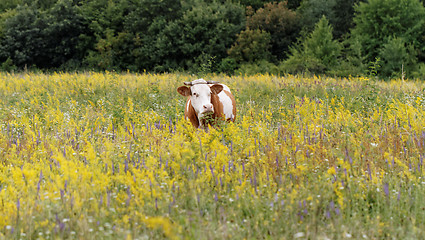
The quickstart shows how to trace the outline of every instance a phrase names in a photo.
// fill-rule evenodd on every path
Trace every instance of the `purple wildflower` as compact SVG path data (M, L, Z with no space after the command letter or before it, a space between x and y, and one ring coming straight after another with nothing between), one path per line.
M328 209L326 212L326 218L330 219L329 218L331 217L330 212Z
M385 183L383 187L384 188L384 192L387 197L389 197L389 184L387 183Z
M279 166L279 160L277 155L276 157L276 161L275 159L276 163L276 167L278 170Z

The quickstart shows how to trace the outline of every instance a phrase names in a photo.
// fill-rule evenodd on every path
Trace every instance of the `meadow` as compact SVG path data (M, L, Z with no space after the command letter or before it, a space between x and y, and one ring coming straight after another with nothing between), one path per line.
M366 78L337 79L324 77L281 76L265 75L228 77L212 75L203 78L228 84L236 98L238 110L235 123L225 123L206 131L195 129L183 118L185 99L176 92L177 86L199 77L186 74L158 74L160 75L101 72L40 74L30 73L0 73L0 239L425 239L425 185L423 160L425 152L425 82L396 80L384 82Z

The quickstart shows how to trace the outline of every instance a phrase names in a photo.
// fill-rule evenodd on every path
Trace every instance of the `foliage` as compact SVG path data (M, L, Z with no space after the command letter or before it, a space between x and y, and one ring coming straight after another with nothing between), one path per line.
M338 65L338 59L341 54L341 45L337 40L333 40L332 28L324 15L321 20L317 23L313 32L302 42L296 47L291 49L291 56L283 63L286 69L290 72L304 72L325 73Z
M295 41L300 29L297 16L295 12L287 8L287 2L280 2L278 3L274 2L272 3L266 3L263 8L261 8L254 12L253 9L248 7L247 12L247 21L246 25L247 29L259 29L270 33L271 39L271 48L270 50L273 56L280 60L284 57L285 53L290 45Z
M259 60L255 62L241 64L237 70L234 72L238 73L236 74L245 75L268 74L266 73L278 75L282 73L284 73L283 72L280 66L263 59L264 60Z
M352 76L366 76L365 68L366 69L364 62L364 58L361 52L361 47L359 42L350 42L347 40L342 42L343 46L341 53L341 57L338 65L328 71L328 74L335 76L349 77Z
M14 9L19 5L21 5L25 2L22 0L4 0L0 2L0 12L3 12L9 10Z
M302 0L300 6L297 10L300 16L304 30L308 32L312 31L316 23L324 16L328 19L330 23L333 27L333 33L336 39L341 39L351 29L352 25L352 20L354 12L354 6L361 1L359 0L354 0L350 1L344 0Z
M191 1L184 4L179 1L156 1L146 0L136 4L131 1L124 5L108 1L108 8L93 15L91 10L87 10L88 19L92 18L96 20L91 26L96 35L100 36L95 47L96 51L91 52L87 60L91 66L103 69L120 69L141 70L145 69L157 71L163 71L181 69L189 69L194 72L200 69L205 58L216 58L218 62L227 56L226 52L234 41L236 34L244 27L244 14L243 9L240 5L229 2L223 4L216 2L208 3L198 0ZM86 3L95 10L98 6L95 1ZM211 68L212 72L217 68L216 64ZM97 23L100 19L105 19L105 21ZM125 32L118 32L123 28Z
M17 70L17 68L14 64L11 58L9 58L1 64L1 66L0 70L2 71L9 72L13 72L13 71Z
M382 69L377 73L379 78L400 76L402 65L407 78L425 78L421 74L425 60L425 41L424 34L425 12L422 1L416 0L372 0L368 1L362 0L291 0L285 1L231 0L46 0L1 0L0 5L0 62L3 71L21 71L29 68L51 71L97 70L144 72L171 72L188 71L194 73L219 72L232 73L236 71L251 72L255 69L279 73L285 69L285 63L291 63L287 72L308 72L314 74L331 74L337 76L368 76L368 66L378 58L382 60ZM317 56L302 54L302 43L323 16L327 17L334 38L340 42L337 53L337 64L325 65ZM299 51L298 58L287 59ZM397 58L398 53L402 54L402 58Z
M130 13L126 20L126 25L129 31L133 33L134 37L134 48L132 54L134 58L134 64L137 69L142 69L153 70L157 72L161 72L183 68L184 64L181 58L180 40L179 40L182 30L179 23L184 13L190 10L192 6L189 2L187 7L180 1L166 0L168 1L158 1L146 0L140 5L136 11Z
M138 11L138 6L135 2L126 0L124 1L114 1L104 0L88 1L83 1L80 8L84 19L84 24L88 26L86 31L80 35L80 48L85 49L85 53L83 57L83 63L93 69L104 69L115 70L130 69L135 70L132 65L135 61L131 50L134 49L134 35L125 29L132 27L125 23L125 19L129 16L132 11Z
M283 1L265 0L240 0L239 2L243 5L249 7L250 7L254 10L257 10L261 8L265 5L269 3L280 2L286 2L285 4L287 5L289 9L295 10L299 7L301 0L287 0Z
M246 62L251 63L260 60L270 60L271 56L270 50L270 35L268 32L258 29L250 30L252 29L246 29L237 35L237 39L235 44L228 50L229 57L240 63Z
M399 40L396 40L411 44L409 48L413 48L415 51L407 51L414 54L410 58L423 57L413 53L417 51L423 52L424 48L423 41L425 18L425 9L421 2L417 0L407 0L403 1L389 0L377 1L379 0L370 0L367 2L362 2L357 5L354 20L355 26L351 32L352 39L359 42L362 47L362 54L367 62L372 61L382 53L384 48L394 47L395 44L402 45L402 44L394 42L394 38ZM398 67L394 69L389 69L383 73L387 76L391 75L391 71L398 71ZM388 63L392 65L396 63Z
M42 68L57 68L66 63L74 58L81 58L82 53L79 53L76 47L79 41L79 36L84 30L84 25L76 7L72 5L72 0L64 0L57 3L49 10L49 14L45 14L39 9L26 6L18 7L16 14L5 20L4 27L3 39L0 44L1 53L0 58L6 59L11 58L14 63L19 67L30 66L36 66Z
M331 1L323 0L303 0L300 5L297 12L301 15L301 20L302 18L304 28L310 33L319 20L324 16L328 19L334 19L333 13L334 14L333 10L336 5L336 0L329 0Z
M389 76L395 78L400 78L407 73L406 77L411 77L413 72L415 71L415 67L417 63L415 51L412 45L408 44L401 38L390 38L387 43L382 46L378 55L383 62L381 71L383 76Z
M238 109L236 121L205 131L194 128L182 118L185 101L175 90L182 82L194 79L190 74L127 74L86 72L77 74L59 73L45 74L23 73L0 75L0 238L9 239L213 239L284 239L303 238L319 239L372 238L423 239L425 185L423 160L425 135L424 83L409 81L378 82L365 78L335 79L329 78L262 75L234 77L214 76L210 79L227 83L236 97Z
M238 64L234 58L227 57L227 58L222 59L221 63L220 61L219 72L226 74L233 74L235 70L238 66Z
M350 29L354 26L353 18L355 11L354 7L359 3L365 0L353 0L349 1L343 0L337 0L333 8L333 18L329 19L330 23L334 28L333 35L334 33L335 38L339 39L343 39L348 37Z
M268 1L258 0L241 0L240 3L245 6L248 6L254 9L255 10L259 9L259 8L263 7L266 2L273 2L272 0Z
M14 10L8 10L0 13L0 38L2 38L6 29L6 20L12 17L16 14L16 9L12 9Z
M296 10L300 5L302 1L303 0L286 0L288 8L294 10Z
M50 62L46 67L53 67L57 68L63 65L67 65L71 61L79 61L84 55L84 49L79 48L80 40L80 35L87 31L83 17L77 7L73 5L73 0L61 0L54 4L49 10L49 12L46 17L47 26L45 30L46 54ZM32 64L39 64L36 62Z
M47 25L46 20L37 16L39 15L38 10L27 7L20 7L15 15L5 21L5 32L0 47L0 57L5 60L10 57L17 66L22 67L28 65L30 66L36 62L40 65L46 65L47 59L44 50L46 45L42 29L45 29Z
M243 30L244 22L243 9L238 5L227 1L223 4L217 2L207 5L201 1L195 1L195 5L190 10L186 11L178 23L177 31L177 39L174 39L178 44L179 51L176 58L184 63L184 68L191 69L197 69L201 63L197 61L193 62L193 60L205 54L214 58L221 59L227 56L227 50L235 40L236 34Z
M376 59L375 57L375 61L370 62L368 67L369 69L369 75L370 77L374 77L376 78L382 66L381 65L381 59L377 57Z

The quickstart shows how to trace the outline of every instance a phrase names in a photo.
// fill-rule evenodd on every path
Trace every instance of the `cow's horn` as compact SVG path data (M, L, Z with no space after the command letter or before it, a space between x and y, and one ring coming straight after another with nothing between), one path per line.
M216 81L207 81L207 84L217 84L220 82Z
M191 82L184 82L184 85L191 86L194 84Z

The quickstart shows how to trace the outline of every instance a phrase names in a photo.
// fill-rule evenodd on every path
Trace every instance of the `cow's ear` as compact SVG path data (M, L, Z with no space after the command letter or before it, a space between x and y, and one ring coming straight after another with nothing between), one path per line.
M178 93L179 93L184 96L189 96L191 95L191 91L189 87L183 86L181 86L177 89Z
M218 94L223 90L223 86L219 84L214 84L214 85L210 87L213 94Z

